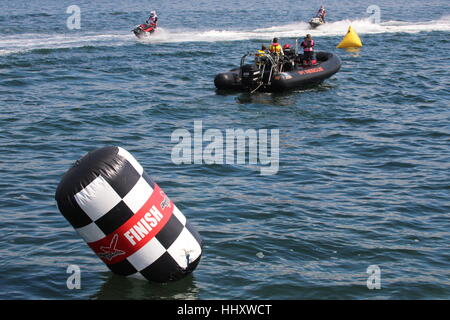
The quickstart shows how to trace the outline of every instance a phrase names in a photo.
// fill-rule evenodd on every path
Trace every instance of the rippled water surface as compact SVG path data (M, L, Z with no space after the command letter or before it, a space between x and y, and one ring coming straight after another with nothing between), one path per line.
M0 2L0 286L2 299L132 298L211 299L417 299L450 297L450 182L450 132L449 85L450 13L447 1L328 1L329 24L310 32L305 23L317 8L316 2L305 6L296 1L152 1L160 15L160 33L147 41L138 41L130 31L151 10L138 1L36 1ZM119 145L130 151L198 229L205 240L204 257L194 274L176 283L155 284L113 276L59 213L53 197L58 181L73 162L91 150L107 145ZM279 94L217 94L213 83L214 75L238 65L240 57L276 36L291 43L309 31L316 40L318 50L336 52L342 60L341 71L316 88ZM280 129L280 166L277 175L261 176L258 167L246 165L175 165L171 160L173 130L183 128L193 131L194 120L202 120L204 129ZM334 49L351 23L360 35L365 46L355 53ZM66 289L67 268L71 263L81 266L83 287L79 290ZM81 7L81 30L66 29L66 8L74 3ZM381 290L368 290L366 268L377 264L381 270ZM381 9L381 23L373 23L365 9L375 2Z

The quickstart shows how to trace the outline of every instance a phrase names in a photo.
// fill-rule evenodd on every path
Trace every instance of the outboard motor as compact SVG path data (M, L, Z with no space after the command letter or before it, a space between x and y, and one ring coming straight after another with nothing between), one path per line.
M248 90L253 90L259 87L262 83L262 75L261 71L256 65L252 64L246 64L248 65L243 65L241 69L241 82L243 87Z

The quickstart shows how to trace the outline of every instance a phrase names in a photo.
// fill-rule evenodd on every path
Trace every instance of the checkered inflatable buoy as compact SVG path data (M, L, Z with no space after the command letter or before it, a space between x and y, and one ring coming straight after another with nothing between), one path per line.
M57 188L55 197L60 211L92 249L108 267L114 273L125 276L135 276L158 282L164 282L179 279L194 270L199 262L202 252L202 241L200 236L186 218L155 182L144 172L143 168L130 153L120 147L104 147L91 152L78 161L66 172Z

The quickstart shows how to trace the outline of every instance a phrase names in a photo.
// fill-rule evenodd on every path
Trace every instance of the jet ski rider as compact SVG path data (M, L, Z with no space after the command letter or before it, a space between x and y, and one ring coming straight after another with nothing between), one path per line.
M316 17L320 18L323 22L324 24L325 22L325 17L327 13L325 7L323 6L321 6L316 15Z
M146 21L147 24L155 29L157 28L158 17L156 11L151 11L150 14L149 18Z

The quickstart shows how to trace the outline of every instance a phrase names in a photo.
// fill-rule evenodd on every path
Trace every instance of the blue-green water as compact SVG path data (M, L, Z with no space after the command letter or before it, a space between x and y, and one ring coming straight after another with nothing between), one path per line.
M449 76L450 16L448 1L322 1L328 8L329 25L309 32L306 22L321 3L292 1L152 1L160 16L160 32L148 41L138 41L129 30L146 18L149 9L139 1L32 1L0 2L0 299L156 298L193 299L403 299L450 298L450 145ZM194 274L176 283L155 284L113 276L60 214L55 205L54 192L63 173L83 154L104 145L119 145L130 151L199 230L205 243L203 259ZM270 41L273 35L290 44L308 32L316 39L318 50L336 52L344 62L341 71L316 88L279 94L217 94L213 84L214 75L237 65L242 54ZM175 165L171 159L171 133L180 127L193 131L194 120L202 120L204 129L280 129L280 169L276 175L262 176L257 168L246 165ZM358 53L334 49L351 23L365 45ZM66 289L67 267L73 263L81 267L81 290ZM81 30L66 29L67 6L76 4L81 8ZM376 264L381 270L381 290L368 290L366 268ZM366 9L374 4L381 8L381 23L374 23Z

